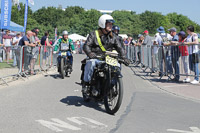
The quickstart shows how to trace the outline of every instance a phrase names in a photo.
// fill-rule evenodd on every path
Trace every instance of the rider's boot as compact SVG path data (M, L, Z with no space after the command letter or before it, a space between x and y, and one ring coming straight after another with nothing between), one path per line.
M82 92L87 93L88 91L88 89L89 83L87 82L82 81Z

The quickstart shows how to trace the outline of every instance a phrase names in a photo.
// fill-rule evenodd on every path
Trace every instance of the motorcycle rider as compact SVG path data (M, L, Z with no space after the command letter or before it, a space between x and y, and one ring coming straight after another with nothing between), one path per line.
M99 29L90 33L85 44L84 43L83 49L86 54L89 58L89 59L86 63L84 70L84 74L83 79L84 80L83 85L83 90L85 89L85 85L88 85L90 82L93 74L94 68L97 65L101 62L101 60L96 58L98 57L96 56L101 56L103 53L103 48L107 51L109 51L116 50L124 61L124 64L128 66L130 63L128 59L126 59L124 51L118 38L117 35L113 34L112 30L112 26L114 22L114 20L112 16L105 14L100 17L98 22L99 28ZM101 43L101 44L99 43L100 41Z
M114 33L115 34L116 34L118 38L121 43L121 46L124 48L122 49L126 49L124 47L123 40L123 39L120 35L119 37L120 27L116 25L114 25L112 29L112 30Z
M62 36L62 38L60 38L55 46L54 51L54 53L58 53L57 52L60 47L60 46L62 43L69 44L69 50L67 51L67 55L69 59L70 63L69 69L70 67L72 73L73 58L72 53L76 54L74 53L76 53L74 45L72 40L68 38L68 33L65 29L65 31L63 31Z

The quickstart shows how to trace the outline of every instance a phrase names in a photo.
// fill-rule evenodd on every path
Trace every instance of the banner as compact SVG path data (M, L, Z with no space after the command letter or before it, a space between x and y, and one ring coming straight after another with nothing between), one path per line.
M10 25L11 17L12 4L12 0L1 0L1 29L8 29Z
M55 42L57 39L57 28L55 28Z
M25 8L24 21L24 32L26 32L27 23L28 13L28 0L26 0Z

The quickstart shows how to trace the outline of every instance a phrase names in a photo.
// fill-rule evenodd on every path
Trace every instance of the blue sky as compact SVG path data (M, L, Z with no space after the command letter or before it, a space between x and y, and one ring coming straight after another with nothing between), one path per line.
M63 8L69 6L80 6L86 9L91 9L91 8L95 9L104 10L129 10L136 11L136 13L141 13L147 10L160 12L164 15L168 13L177 12L178 14L182 14L189 17L192 20L199 24L200 24L200 0L33 0L35 1L35 5L33 6L29 4L31 8L35 11L43 6L53 6L58 7L58 5L62 4ZM19 0L19 1L24 3L26 1L24 0Z

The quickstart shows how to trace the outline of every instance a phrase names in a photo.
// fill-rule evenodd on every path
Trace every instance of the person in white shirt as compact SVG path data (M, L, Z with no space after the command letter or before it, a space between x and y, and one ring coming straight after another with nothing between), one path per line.
M171 48L164 49L166 50L166 55L163 55L164 51L163 53L163 48L162 46L169 41L172 40L172 36L170 34L166 33L165 32L164 27L161 26L156 30L160 33L156 33L154 43L155 47L154 45L154 53L157 66L158 69L160 69L159 76L162 77L163 75L163 60L166 59L166 63L167 71L169 70L170 73L172 73L172 65L171 56L170 58L169 53L171 52L167 51Z
M199 52L198 45L194 45L199 43L198 40L198 36L195 32L194 34L194 27L192 26L188 26L187 29L188 36L187 37L185 41L187 41L183 44L188 44L189 46L189 66L190 70L195 72L195 77L193 81L190 83L194 84L198 84L199 82L199 72L198 65L199 61L198 52Z
M9 35L10 31L8 29L6 32L6 35L3 36L3 43L5 47L6 53L6 58L8 65L9 63L10 58L11 44L12 40L12 36Z
M17 64L19 68L19 64L20 60L18 55L16 54L18 47L19 42L22 37L21 38L21 34L22 33L18 32L16 33L16 37L13 38L12 46L13 45L14 46L13 51L13 58L14 56L13 66L14 68Z

